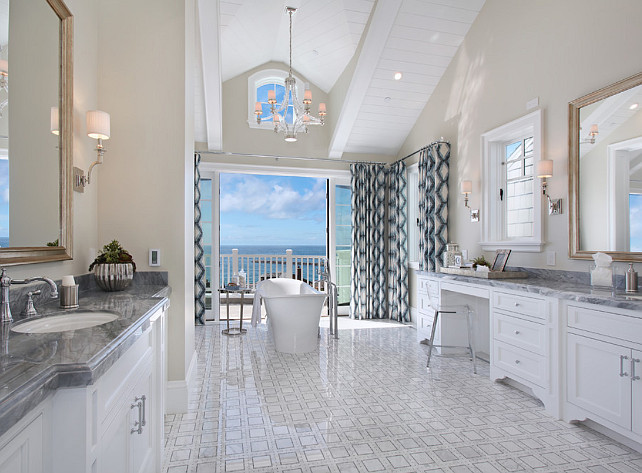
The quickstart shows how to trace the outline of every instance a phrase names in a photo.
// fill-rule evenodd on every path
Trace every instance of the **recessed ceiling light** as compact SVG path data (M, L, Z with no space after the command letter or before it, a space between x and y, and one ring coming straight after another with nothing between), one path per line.
M400 72L395 72L394 75L394 79L398 81L399 80L402 78L402 73Z
M632 110L636 110L638 108L639 104L637 103L632 103L634 104L630 105L629 109Z

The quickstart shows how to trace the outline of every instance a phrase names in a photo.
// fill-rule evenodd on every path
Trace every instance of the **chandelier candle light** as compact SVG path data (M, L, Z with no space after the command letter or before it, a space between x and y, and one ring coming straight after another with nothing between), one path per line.
M289 47L289 74L285 81L285 94L282 102L277 109L276 91L272 90L268 91L268 102L270 105L270 111L275 133L281 132L284 133L286 142L297 142L297 133L303 131L308 134L308 126L315 125L324 125L326 113L326 103L319 103L318 112L318 118L310 114L310 110L312 101L312 94L310 89L306 88L304 94L303 101L300 102L296 92L296 82L292 74L292 15L297 9L293 7L286 7L286 10L289 15L289 36L290 40ZM294 110L294 116L293 123L287 123L285 116L291 96L292 106ZM255 107L255 113L257 117L257 124L261 124L262 107L260 102L256 102Z

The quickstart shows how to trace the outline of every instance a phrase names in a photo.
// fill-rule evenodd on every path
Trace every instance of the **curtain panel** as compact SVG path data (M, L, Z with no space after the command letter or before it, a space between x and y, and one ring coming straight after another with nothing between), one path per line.
M387 310L385 232L385 194L386 174L384 165L351 163L352 223L351 285L350 317L359 319L388 318Z
M407 225L407 187L406 166L403 161L399 161L389 169L387 179L388 185L388 299L389 317L400 322L409 322L408 277Z
M194 279L195 309L195 318L197 323L204 324L206 283L205 285L205 268L203 262L204 251L202 244L203 230L202 232L201 221L200 200L201 196L200 191L200 173L199 166L201 158L200 154L195 154L194 161L194 242L195 274Z
M442 255L445 250L447 242L448 200L448 186L450 147L449 143L436 143L422 150L420 154L418 169L419 201L419 262L420 270L429 271L437 271L437 261L442 261Z

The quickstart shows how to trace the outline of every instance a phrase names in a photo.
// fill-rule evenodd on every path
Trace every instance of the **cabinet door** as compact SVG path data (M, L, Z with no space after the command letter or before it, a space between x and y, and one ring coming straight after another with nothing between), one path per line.
M130 425L130 405L121 404L118 409L116 414L104 433L100 443L99 471L103 473L118 472L128 473L130 470L128 466L129 461L128 448L129 450Z
M586 410L588 418L592 418L591 413L626 429L631 429L631 397L630 366L631 349L573 334L568 334L568 356L567 360L568 380L568 401L573 404Z
M632 374L632 405L633 413L632 428L635 433L642 435L642 378L642 356L642 352L638 351L633 351L632 354L633 355L631 368L633 372Z
M0 446L0 473L43 473L43 421L42 416L39 416L5 444Z
M137 406L130 409L130 423L131 427L129 435L129 439L131 455L131 473L154 472L154 441L155 439L154 431L161 427L157 425L156 418L153 416L155 399L152 393L153 379L151 365L142 375L133 390L132 405ZM143 425L139 427L137 422L143 421ZM135 428L138 431L132 432ZM142 399L144 395L144 402Z

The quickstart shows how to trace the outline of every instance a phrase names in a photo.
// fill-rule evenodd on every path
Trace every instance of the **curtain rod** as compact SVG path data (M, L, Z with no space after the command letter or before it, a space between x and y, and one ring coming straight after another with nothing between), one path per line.
M329 158L319 157L289 156L266 155L258 154L217 151L194 151L194 154L210 154L226 156L252 157L263 158L271 158L276 160L283 159L287 159L311 161L324 161L336 163L357 164L357 163L368 164L388 165L388 163L382 162L347 160Z
M450 145L450 141L444 140L442 136L440 140L438 140L434 141L427 145L411 153L404 157L397 160L390 164L390 166L391 166L399 162L404 161L407 159L424 150L427 149L436 144L446 144Z

